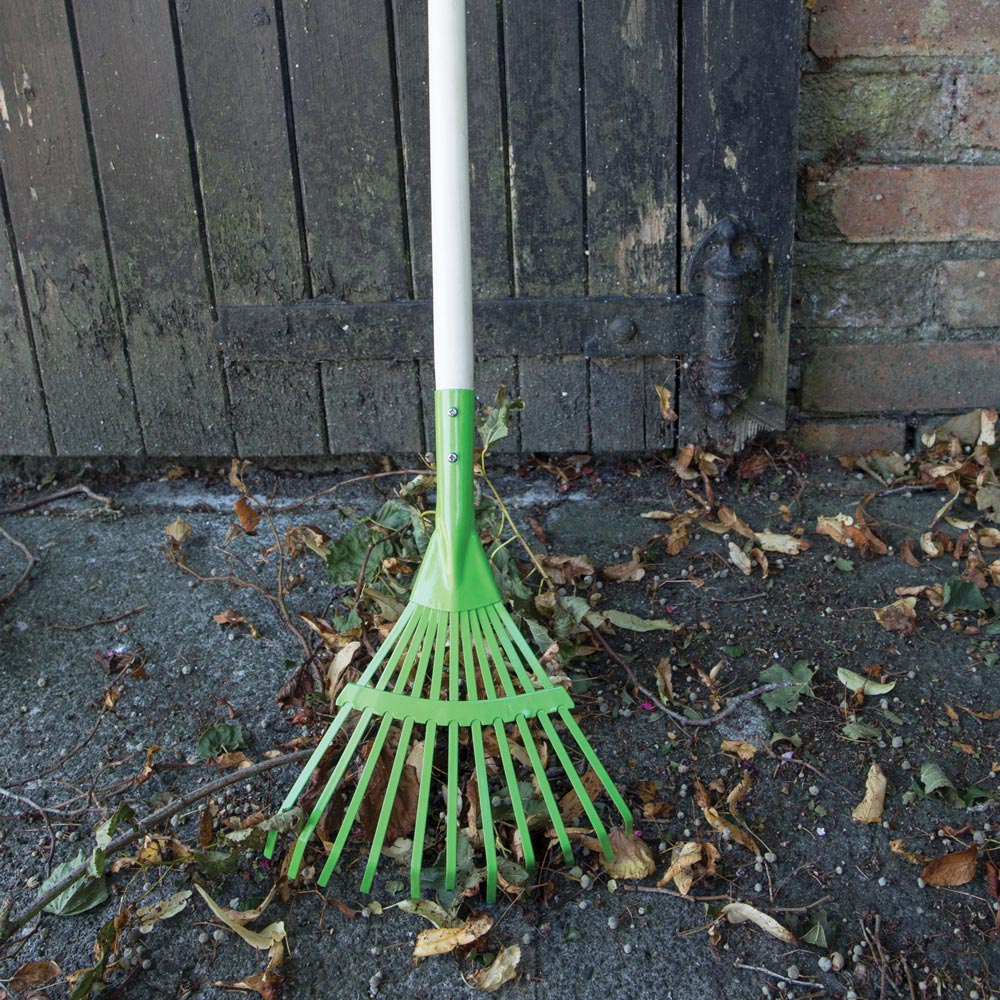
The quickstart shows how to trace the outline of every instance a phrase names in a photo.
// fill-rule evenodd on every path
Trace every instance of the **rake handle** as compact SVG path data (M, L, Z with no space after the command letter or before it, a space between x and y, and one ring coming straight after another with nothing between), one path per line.
M436 389L473 389L473 346L471 246L465 0L428 0L430 138L434 356Z

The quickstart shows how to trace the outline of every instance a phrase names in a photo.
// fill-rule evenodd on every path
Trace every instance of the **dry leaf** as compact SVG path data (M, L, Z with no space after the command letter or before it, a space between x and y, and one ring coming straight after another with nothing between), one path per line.
M471 944L489 932L493 924L493 919L485 914L479 914L471 917L458 927L439 927L421 931L417 936L413 954L414 959L449 953L459 947L463 947Z
M752 572L752 564L748 555L742 551L742 549L733 542L728 542L728 552L730 560L743 574L749 576Z
M876 619L887 631L894 632L904 636L913 635L918 630L916 625L917 617L915 610L916 597L905 597L882 608L874 609L873 612Z
M62 969L53 961L40 960L27 962L19 967L14 973L9 983L10 987L16 992L27 990L44 984L62 975Z
M692 870L695 866L701 864L703 855L702 844L695 841L691 841L681 844L675 845L671 854L671 863L657 884L661 888L673 880L680 895L687 895L694 882Z
M618 582L636 582L644 578L646 572L642 564L633 559L631 562L606 566L601 571L603 576L610 580Z
M274 922L259 932L248 929L239 922L239 918L248 916L252 919L259 915L267 901L255 911L250 911L245 915L222 907L216 903L199 884L194 885L217 919L257 950L269 950L287 937L283 921Z
M611 877L626 879L638 879L647 877L655 871L655 864L651 849L643 840L634 834L626 834L622 828L616 826L609 835L614 855L610 862L601 854L601 862Z
M921 872L921 877L926 884L936 887L952 887L966 884L974 878L976 872L978 853L977 845L973 844L967 849L942 856L931 861Z
M585 556L547 555L541 555L538 560L554 584L561 585L572 584L579 578L586 576L594 576L595 570L593 566Z
M514 945L507 947L502 947L493 962L487 967L481 969L472 976L472 980L477 988L487 992L494 992L506 983L515 978L517 967L521 958L521 951L519 945Z
M659 660L654 669L657 691L662 702L673 702L672 673L672 663L668 657L664 657Z
M566 824L573 825L583 815L584 811L579 797L575 789L571 789L560 799L559 806L560 815ZM580 779L584 788L591 800L595 800L603 790L601 779L593 769L589 769Z
M734 740L726 739L722 741L720 748L721 752L735 755L742 761L748 761L753 759L754 755L758 752L758 748L752 744L742 740Z
M867 774L865 795L863 799L855 808L852 813L852 819L858 823L865 824L880 823L882 819L887 782L886 776L878 763L872 763Z
M169 540L178 544L183 544L190 536L193 530L191 525L183 520L179 516L176 519L164 528L164 530Z
M234 508L239 520L241 527L247 535L254 535L261 518L260 513L252 508L246 497L241 497L234 503Z
M931 859L927 856L917 852L910 851L906 848L905 843L902 839L894 839L889 841L890 850L894 853L904 858L914 864L919 864L924 865Z
M138 921L140 933L147 934L152 931L155 925L174 916L184 910L192 894L191 890L182 890L155 904L136 908L135 917Z
M724 917L730 924L739 924L750 921L770 935L786 943L792 944L796 942L795 935L773 918L759 910L749 904L738 902L725 904L720 913L720 918Z
M654 388L658 397L661 416L665 421L676 421L679 417L672 404L672 391L664 386L655 384Z
M809 549L811 543L788 534L783 534L766 531L753 534L754 540L757 545L766 552L773 552L790 555L796 555Z

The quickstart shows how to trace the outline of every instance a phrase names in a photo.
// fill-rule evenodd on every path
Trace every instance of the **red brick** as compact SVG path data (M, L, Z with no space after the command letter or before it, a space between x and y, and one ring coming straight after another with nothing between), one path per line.
M863 454L878 450L904 452L906 444L906 424L901 421L884 422L811 422L800 425L792 431L793 442L803 451L810 454L836 455L847 454Z
M942 317L949 326L958 328L979 327L1000 327L1000 260L945 261L939 269L937 278L940 295Z
M980 148L1000 149L1000 74L967 74L958 77L956 101L956 121L953 131L953 138L958 145ZM1000 8L995 15L1000 19Z
M886 412L935 412L970 409L977 406L996 406L1000 401L1000 343L921 343L885 345L828 345L816 347L803 365L802 408L811 413L875 414Z
M833 215L842 233L853 242L943 242L957 240L1000 240L1000 166L870 166L843 169L834 178Z
M810 34L810 47L821 57L906 55L912 54L991 55L1000 47L1000 14L995 0L827 0L818 0L813 16Z

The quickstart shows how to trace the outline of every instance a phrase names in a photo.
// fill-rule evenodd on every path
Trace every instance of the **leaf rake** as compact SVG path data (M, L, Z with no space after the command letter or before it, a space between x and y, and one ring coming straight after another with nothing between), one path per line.
M370 892L411 745L422 728L423 748L410 867L411 896L421 896L421 867L430 815L436 744L440 739L444 758L445 889L456 888L458 861L460 745L471 746L485 856L487 902L495 902L499 866L494 824L494 802L509 803L529 873L536 867L530 827L546 814L568 864L573 860L572 846L557 799L531 729L532 719L553 751L609 861L614 856L607 829L575 765L570 747L575 745L630 831L632 815L573 716L573 702L567 691L553 683L507 611L474 525L474 405L464 0L429 0L432 198L437 496L435 526L405 610L358 681L344 687L336 701L339 711L282 804L281 813L292 809L351 717L358 717L294 846L288 872L292 878L299 872L306 847L372 728L375 733L317 884L326 886L337 864L391 737L399 733L360 889ZM523 799L514 754L518 755L534 782L545 810ZM488 767L485 733L495 739L499 766ZM277 832L270 832L264 852L270 859L276 846Z

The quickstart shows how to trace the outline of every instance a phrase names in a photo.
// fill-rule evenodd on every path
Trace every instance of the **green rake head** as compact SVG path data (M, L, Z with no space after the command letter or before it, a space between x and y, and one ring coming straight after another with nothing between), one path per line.
M610 861L613 854L607 830L576 769L571 750L573 745L598 778L629 831L632 815L571 713L574 705L567 691L552 682L504 606L474 528L473 481L474 398L472 390L439 390L436 394L439 482L436 526L407 607L357 683L347 685L337 698L338 712L280 808L283 813L293 807L340 733L354 723L319 797L296 840L287 874L296 877L310 838L361 749L366 733L372 740L318 883L325 887L338 862L381 759L393 740L396 746L360 890L370 892L411 744L424 740L410 869L412 897L421 896L421 867L429 819L444 822L445 888L456 888L458 859L460 745L471 747L484 845L488 902L495 901L498 878L498 854L493 830L494 802L509 802L529 873L535 865L530 826L544 817L522 799L515 757L526 763L567 863L573 861L572 846L553 789L530 727L532 719L552 749ZM445 807L440 816L430 808L436 747L445 756ZM500 765L487 766L487 736L495 746ZM272 858L278 834L271 832L264 853Z

